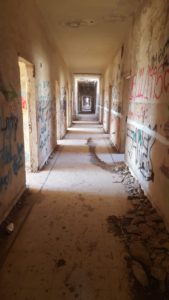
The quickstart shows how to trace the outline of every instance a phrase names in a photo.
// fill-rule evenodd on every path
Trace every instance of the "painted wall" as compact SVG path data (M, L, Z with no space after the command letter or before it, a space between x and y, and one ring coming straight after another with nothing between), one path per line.
M44 24L33 0L25 1L16 0L14 1L7 0L0 3L0 43L1 47L0 58L0 221L2 221L13 205L25 188L24 154L23 139L21 93L18 60L19 55L34 65L35 73L36 112L36 117L38 137L38 166L41 167L45 162L56 144L56 114L55 91L55 80L59 81L60 93L60 100L62 97L61 92L71 80L69 73L63 59L57 49L54 48L51 41L46 33ZM65 132L65 121L61 131Z
M130 51L130 46L131 24L131 19L128 24L129 31L125 41L121 46L114 57L109 65L106 69L103 78L103 99L104 97L103 106L103 122L104 130L110 134L110 138L111 142L119 151L124 153L125 147L126 125L126 120L128 107L129 85L128 75L130 72L130 59L129 55Z
M124 55L123 62L120 61L120 49L112 63L107 69L104 76L106 93L105 98L105 107L107 107L107 101L108 87L111 83L113 88L111 106L112 111L110 124L111 141L119 148L119 144L125 142L122 131L126 129L126 142L125 153L126 161L141 183L144 189L161 213L162 214L169 228L169 126L169 4L168 0L148 0L139 14L134 17L131 31L128 39L127 48L124 43ZM122 114L121 121L122 126L119 131L116 119L112 115ZM105 113L104 120L104 127L108 126ZM120 141L119 132L123 136ZM113 131L115 133L112 137Z
M141 15L135 17L133 26L131 50L132 54L131 67L130 92L128 110L127 132L126 155L126 160L139 178L143 186L163 215L168 221L169 215L169 2L165 0L162 1L154 0L152 1L147 1Z

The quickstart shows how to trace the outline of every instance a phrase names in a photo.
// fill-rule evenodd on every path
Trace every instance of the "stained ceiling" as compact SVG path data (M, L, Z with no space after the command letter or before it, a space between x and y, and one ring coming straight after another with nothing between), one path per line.
M139 8L143 0L61 0L36 0L37 4L39 8L48 33L61 52L64 59L71 71L75 73L102 73L124 40L128 29L129 29L129 19Z

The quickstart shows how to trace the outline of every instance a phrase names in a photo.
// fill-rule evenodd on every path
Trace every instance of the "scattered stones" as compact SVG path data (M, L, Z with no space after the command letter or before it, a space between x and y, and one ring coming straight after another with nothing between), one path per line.
M143 264L147 266L151 265L150 264L150 259L149 254L146 248L141 241L134 241L136 242L132 242L129 246L130 255L134 258L141 262Z
M63 259L59 259L56 264L58 268L64 266L66 263L67 262Z
M109 224L109 231L114 233L121 238L121 239L125 244L127 254L125 255L130 274L132 274L134 282L133 285L133 290L135 294L135 299L143 300L150 299L159 299L157 300L169 299L169 235L166 229L163 221L142 190L138 182L130 173L126 165L123 170L118 171L117 176L123 176L122 182L125 186L128 196L128 201L130 201L132 208L127 212L125 216L119 217L113 216L109 216L107 220Z
M160 300L169 299L169 235L166 230L165 225L162 219L158 214L144 193L139 183L132 175L124 162L117 162L111 165L107 164L98 157L96 153L96 147L92 139L88 139L87 143L89 147L89 151L91 155L91 161L98 166L114 174L113 183L123 183L128 194L128 199L133 207L124 217L110 216L107 218L108 226L108 231L112 232L124 242L127 254L125 255L130 274L133 274L134 283L133 288L137 286L136 293L136 300L156 299ZM141 289L137 287L138 285L142 288Z
M6 226L6 230L8 234L9 234L13 233L15 225L14 227L14 223L10 222L12 223L10 223Z
M151 266L151 275L156 279L160 281L165 281L166 277L166 273L164 269L158 266L157 268L157 266L153 266L152 268Z
M139 234L138 229L139 228L135 225L132 225L132 224L128 226L127 227L126 231L127 229L127 233L132 234Z
M138 225L145 222L145 218L142 216L136 216L138 217L132 220L132 224L134 224Z
M134 276L141 286L145 288L146 287L149 285L149 281L147 276L142 266L139 262L135 261L133 261L132 264L132 271Z

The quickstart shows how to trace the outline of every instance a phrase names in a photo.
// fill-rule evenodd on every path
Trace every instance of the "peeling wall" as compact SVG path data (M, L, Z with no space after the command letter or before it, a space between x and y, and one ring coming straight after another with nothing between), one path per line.
M168 1L162 1L154 0L152 1L147 1L141 15L135 17L133 25L131 52L132 52L131 67L130 92L128 109L127 132L126 155L126 160L140 180L144 188L164 216L168 221L169 213L169 5Z
M18 60L18 56L22 57L34 65L34 69L36 101L36 121L38 146L37 144L38 158L38 166L41 167L45 162L56 144L56 124L55 81L59 81L60 93L60 100L62 96L61 92L71 80L70 75L63 60L58 50L54 48L46 33L41 16L39 13L33 0L25 1L18 0L14 1L1 1L0 8L0 42L1 46L0 61L0 221L2 221L13 205L25 188L25 169L22 114L21 103L21 93ZM62 134L66 131L66 123L63 119Z
M124 44L124 58L122 63L120 59L120 49L112 63L107 69L105 75L105 88L108 92L108 85L111 84L115 87L112 98L111 107L116 114L123 113L120 124L121 128L118 131L118 123L111 113L110 128L110 138L117 148L121 149L120 143L124 144L124 135L121 131L126 130L126 140L125 155L126 161L137 177L145 191L149 196L164 217L169 227L169 125L169 4L168 0L147 0L144 5L141 12L134 17L131 32L128 41L127 52ZM105 107L107 107L108 100L107 93L105 96ZM105 113L104 120L104 127L108 127ZM122 138L118 135L119 131L123 136ZM112 137L113 131L115 133Z

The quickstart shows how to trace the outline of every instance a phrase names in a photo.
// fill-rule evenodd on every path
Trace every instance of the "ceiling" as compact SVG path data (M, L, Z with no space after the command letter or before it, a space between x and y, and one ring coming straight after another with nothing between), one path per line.
M48 32L62 54L66 63L72 72L77 73L102 73L124 40L128 29L129 29L129 17L133 15L136 10L140 7L142 0L60 0L36 0L38 6L40 10Z

